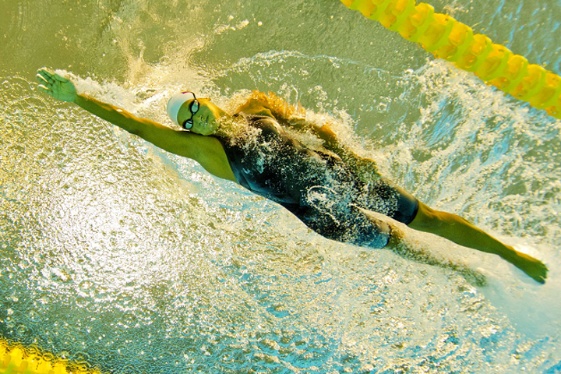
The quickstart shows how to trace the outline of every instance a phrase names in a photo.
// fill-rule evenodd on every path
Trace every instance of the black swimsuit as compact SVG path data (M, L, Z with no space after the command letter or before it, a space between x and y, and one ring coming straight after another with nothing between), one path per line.
M331 239L369 247L380 248L385 246L389 239L387 235L380 233L379 229L359 211L356 206L378 212L407 224L413 220L418 210L418 201L412 196L401 189L391 185L381 178L366 184L341 159L327 151L316 150L306 146L283 131L279 124L273 118L262 116L246 116L247 123L256 130L254 135L234 142L219 138L223 146L233 172L239 184L253 192L280 204L293 213L310 228L323 236Z

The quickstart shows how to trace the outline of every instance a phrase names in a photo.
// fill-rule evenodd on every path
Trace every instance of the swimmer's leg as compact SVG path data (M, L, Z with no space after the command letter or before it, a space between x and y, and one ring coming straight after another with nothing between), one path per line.
M417 214L413 221L409 224L409 227L421 231L432 233L450 240L457 244L484 252L498 255L524 272L539 283L545 283L548 269L542 262L528 255L518 252L512 247L501 242L464 219L454 214L434 210L423 203L419 202L419 209Z
M382 214L355 206L369 221L377 227L379 232L389 236L388 249L389 249L404 257L423 263L453 270L461 274L471 283L478 286L482 286L486 284L486 280L485 276L461 263L455 262L448 258L444 257L440 254L418 245L417 243L408 242L403 227L394 220Z

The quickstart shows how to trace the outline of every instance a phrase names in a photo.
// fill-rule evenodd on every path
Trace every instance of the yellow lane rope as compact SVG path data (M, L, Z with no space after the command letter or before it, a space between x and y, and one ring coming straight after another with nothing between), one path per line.
M96 369L90 369L86 363L72 362L41 351L39 349L31 347L25 347L19 344L14 344L7 341L0 337L0 374L101 374L102 372Z
M359 11L366 17L379 22L388 29L397 32L406 39L419 44L436 57L452 62L459 68L473 73L485 82L492 85L516 98L527 102L536 108L545 110L551 116L561 119L561 77L539 65L531 64L523 56L515 54L504 46L493 43L489 37L481 34L475 34L471 28L448 15L436 13L431 5L424 3L416 4L415 0L341 0L348 8Z

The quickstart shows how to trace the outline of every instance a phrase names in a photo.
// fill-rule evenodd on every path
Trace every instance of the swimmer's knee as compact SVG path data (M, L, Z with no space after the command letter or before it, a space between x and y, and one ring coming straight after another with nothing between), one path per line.
M366 247L375 248L383 248L387 246L390 240L392 233L392 228L390 224L382 214L366 210L358 206L353 206L354 209L361 213L359 217L366 218L366 220L361 220L362 229L358 231L360 232L359 239L356 244Z
M433 227L441 221L439 216L441 212L435 210L423 203L419 201L418 204L419 204L417 213L415 217L408 226L414 229L424 231Z

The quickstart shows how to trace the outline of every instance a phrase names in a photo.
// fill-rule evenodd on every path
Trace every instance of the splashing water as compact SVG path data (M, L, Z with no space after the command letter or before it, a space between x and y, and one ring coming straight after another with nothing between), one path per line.
M21 1L0 3L2 47L0 101L0 336L120 373L259 372L559 372L561 368L559 303L560 188L560 122L505 96L444 63L430 60L422 51L334 2L300 1L278 4L206 1L166 4L147 1L99 1L71 6ZM542 259L551 267L547 285L539 286L496 257L469 251L429 235L407 231L409 239L420 248L438 252L487 276L488 286L477 287L459 272L404 259L387 250L367 250L322 239L281 208L232 184L212 178L193 162L170 155L68 104L56 102L36 92L33 75L44 64L76 73L80 89L144 116L166 123L164 108L169 93L189 87L227 107L231 96L247 89L271 90L314 111L308 115L336 118L336 127L359 151L377 159L383 173L435 208L457 212L522 250ZM502 2L433 2L438 11L448 11L464 23L489 25L480 30L496 40L512 40L508 47L560 74L561 59L554 35L536 30L558 30L560 7L555 1L542 2L539 9L528 1Z

